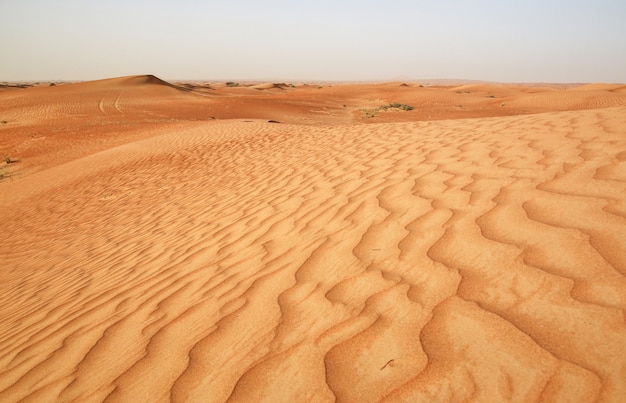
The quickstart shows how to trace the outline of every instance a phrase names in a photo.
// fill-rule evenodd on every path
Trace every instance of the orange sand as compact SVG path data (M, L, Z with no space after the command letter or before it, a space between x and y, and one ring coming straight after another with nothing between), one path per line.
M626 402L626 86L590 85L574 88L479 85L424 87L412 84L297 86L266 84L236 87L202 83L166 83L150 76L0 91L0 151L12 161L1 165L0 188L0 401L339 401L343 402L388 401L435 402L464 401ZM414 111L373 111L392 102L411 104Z

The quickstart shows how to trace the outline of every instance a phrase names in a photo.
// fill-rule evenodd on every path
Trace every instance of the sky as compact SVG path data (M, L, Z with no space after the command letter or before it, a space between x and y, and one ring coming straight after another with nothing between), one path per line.
M582 83L587 82L626 83L626 0L411 0L343 0L306 2L279 0L175 0L0 0L0 81L87 80L149 73L168 80L352 81L408 79L465 79L510 82Z

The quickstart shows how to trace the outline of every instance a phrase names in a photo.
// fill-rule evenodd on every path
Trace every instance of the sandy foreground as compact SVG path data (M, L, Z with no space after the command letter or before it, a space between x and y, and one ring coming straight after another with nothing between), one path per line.
M0 166L0 401L137 401L348 402L391 401L424 402L473 401L626 402L626 86L590 85L575 87L470 85L441 87L399 83L368 85L286 85L273 83L239 87L204 83L167 83L149 75L46 87L0 88L0 152L8 158ZM415 106L415 110L378 109L393 102Z

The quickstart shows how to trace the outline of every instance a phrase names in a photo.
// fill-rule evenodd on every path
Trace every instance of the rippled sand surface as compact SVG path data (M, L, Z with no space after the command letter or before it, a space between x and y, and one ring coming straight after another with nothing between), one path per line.
M0 92L0 150L14 160L4 164L0 184L0 401L416 401L601 401L626 401L626 93L622 86L596 85L571 89L491 86L425 88L393 84L293 88L277 84L242 88L164 83L152 75ZM412 104L415 110L363 112L393 102Z

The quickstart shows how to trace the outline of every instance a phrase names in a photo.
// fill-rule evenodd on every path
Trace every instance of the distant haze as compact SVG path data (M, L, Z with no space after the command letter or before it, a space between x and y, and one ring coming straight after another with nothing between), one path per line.
M0 2L0 81L53 80L85 80L137 74L154 74L164 79L263 80L387 80L397 77L418 78L458 78L510 82L626 82L626 0L562 1L547 0L513 1L420 1L319 0L315 2L273 1L128 0L92 1L9 0Z

